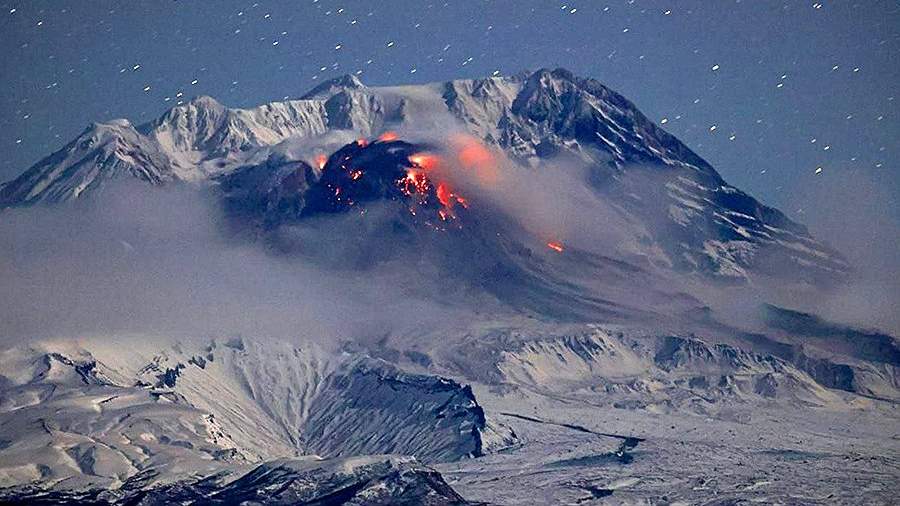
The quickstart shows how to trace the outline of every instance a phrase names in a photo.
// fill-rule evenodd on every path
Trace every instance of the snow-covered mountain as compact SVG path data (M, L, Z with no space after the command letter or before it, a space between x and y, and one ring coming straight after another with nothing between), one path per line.
M45 283L69 298L45 313L62 320L77 307L79 330L52 338L37 336L0 346L0 504L514 504L599 502L685 505L710 501L813 504L857 501L864 481L867 502L888 504L898 493L895 474L900 458L893 431L900 399L900 345L895 337L777 306L771 293L823 293L852 274L841 255L815 240L803 226L726 183L707 162L647 118L628 100L597 82L558 68L502 77L411 86L367 87L352 75L325 82L296 100L232 110L208 97L199 97L138 128L123 120L98 124L0 189L0 217L75 229L60 242L34 233L35 248L13 248L6 266L30 287L28 255L79 241L91 244L49 258ZM173 211L148 217L136 189L175 188L185 192L156 192ZM27 324L42 301L28 299L9 312ZM134 335L109 330L132 316L143 327ZM227 317L241 330L202 324ZM203 330L168 331L187 319ZM82 221L59 219L56 211L87 216ZM179 205L181 196L204 206Z
M177 180L168 156L162 149L140 133L126 120L116 120L106 123L94 123L75 139L59 151L41 161L18 178L0 187L0 194L7 205L71 200L99 190L106 182L124 177L133 177L151 184L162 184Z
M179 182L206 183L216 181L241 167L265 164L275 150L283 157L284 145L301 142L306 146L305 159L282 160L314 164L309 153L317 143L327 156L334 149L319 138L331 131L369 139L390 129L415 140L427 131L429 138L464 131L525 167L563 158L591 169L585 184L649 232L639 239L659 262L681 271L698 271L726 280L745 280L755 274L776 275L816 283L844 279L850 268L839 254L812 238L804 227L726 183L709 164L646 117L627 99L592 79L578 77L559 68L506 77L395 87L367 87L351 75L323 83L299 100L272 103L251 109L230 109L205 96L173 108L158 119L134 129L125 119L93 126L68 145L0 188L0 207L74 200L99 190L111 181L130 176L157 185Z

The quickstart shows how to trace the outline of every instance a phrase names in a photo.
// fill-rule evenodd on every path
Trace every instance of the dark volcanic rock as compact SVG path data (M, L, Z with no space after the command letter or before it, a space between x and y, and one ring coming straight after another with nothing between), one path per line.
M434 506L474 504L465 500L448 485L440 474L407 458L374 456L340 460L279 460L263 464L230 483L224 474L158 486L147 486L146 479L151 477L140 474L127 481L121 488L111 490L69 491L61 490L48 492L32 489L5 489L0 492L0 504L59 505L141 505L150 506L176 504L213 505L252 504L293 505L430 505Z

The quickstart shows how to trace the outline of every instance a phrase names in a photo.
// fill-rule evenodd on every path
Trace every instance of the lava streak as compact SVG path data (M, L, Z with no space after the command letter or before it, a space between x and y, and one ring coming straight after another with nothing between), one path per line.
M315 163L319 170L322 170L326 164L327 160L327 156L323 154L319 154L315 156Z
M453 203L451 199L452 193L449 188L444 182L440 182L437 187L436 192L438 200L446 207L452 207Z
M468 201L463 197L458 195L451 189L447 183L442 181L438 183L436 190L437 197L441 204L449 210L451 210L457 202L465 208L468 208Z
M438 200L442 207L438 210L438 215L443 222L456 217L453 208L457 203L468 209L468 201L453 190L447 181L440 179L444 171L443 160L437 155L425 152L410 155L408 159L411 166L405 179L400 181L403 192L410 196L414 192L424 195L432 186L431 179L436 181L433 187Z
M547 243L547 247L559 253L561 253L565 250L563 244L557 241L551 241Z
M387 142L394 141L398 139L398 136L396 132L390 131L386 131L379 136L378 140L383 142Z

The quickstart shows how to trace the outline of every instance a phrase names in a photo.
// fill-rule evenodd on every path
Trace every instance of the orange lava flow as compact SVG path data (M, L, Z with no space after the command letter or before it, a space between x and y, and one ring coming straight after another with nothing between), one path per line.
M460 195L456 194L447 181L440 177L445 168L443 159L434 153L422 152L409 156L408 160L410 164L406 177L398 182L402 185L402 190L408 195L415 193L426 194L431 187L432 181L434 181L434 190L441 207L438 211L439 218L443 221L448 221L457 217L452 208L459 203L463 208L468 208L468 201Z
M318 154L315 158L315 163L317 167L321 170L323 169L327 161L327 157L323 154Z
M360 138L356 140L357 145L358 145L361 147L366 147L368 144L368 140L364 138Z
M437 187L436 192L438 199L442 205L446 207L451 208L454 203L452 199L452 193L446 183L440 182Z
M380 135L378 139L383 142L387 142L394 141L398 139L398 136L396 132L391 131L387 131Z
M403 185L403 190L405 194L410 195L413 193L418 193L425 194L428 190L428 181L424 173L412 169L408 169L405 178L400 181Z
M556 241L552 241L547 243L548 248L549 248L558 252L561 253L564 251L564 247L563 247L562 243Z

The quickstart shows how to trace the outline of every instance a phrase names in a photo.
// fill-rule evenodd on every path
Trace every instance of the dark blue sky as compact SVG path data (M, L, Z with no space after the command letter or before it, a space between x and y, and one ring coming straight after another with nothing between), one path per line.
M0 90L0 178L7 180L73 138L92 121L125 116L137 124L154 118L183 98L206 93L231 106L248 106L300 95L323 79L354 72L368 85L427 82L561 66L598 79L629 97L646 113L706 158L732 183L813 226L860 226L897 217L900 206L900 4L896 0L855 2L687 1L399 1L286 0L282 1L23 1L0 2ZM867 200L867 214L847 220L859 207L853 200Z

